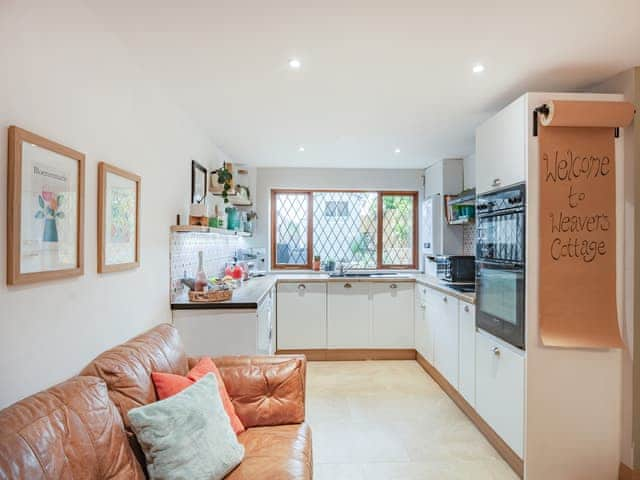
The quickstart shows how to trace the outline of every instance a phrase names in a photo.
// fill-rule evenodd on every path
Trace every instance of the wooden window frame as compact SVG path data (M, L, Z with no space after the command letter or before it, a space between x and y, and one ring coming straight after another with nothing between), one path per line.
M271 189L270 202L270 244L271 258L270 262L272 270L311 270L313 255L313 193L375 193L377 197L376 265L372 270L417 270L418 266L419 234L418 216L419 204L419 192L415 191L377 190L346 189ZM276 218L276 197L280 194L305 194L307 198L307 260L305 264L276 264ZM411 196L413 200L412 262L408 265L400 265L382 264L382 246L383 196Z

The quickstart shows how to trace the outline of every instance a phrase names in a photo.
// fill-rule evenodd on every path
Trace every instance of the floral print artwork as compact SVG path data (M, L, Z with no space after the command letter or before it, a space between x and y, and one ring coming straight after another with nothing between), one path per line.
M62 194L56 194L50 191L42 191L37 198L39 208L36 212L34 216L37 219L44 219L44 223L43 236L42 240L46 242L58 242L57 219L64 219L64 213L60 208L63 202L64 198Z

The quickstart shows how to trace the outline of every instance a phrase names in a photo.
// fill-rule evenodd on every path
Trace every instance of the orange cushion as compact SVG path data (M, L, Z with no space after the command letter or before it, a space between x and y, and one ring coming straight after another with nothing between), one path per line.
M208 373L214 373L218 382L218 386L221 399L226 412L230 420L232 428L237 435L246 429L237 415L219 371L214 362L208 357L203 357L188 373L186 377L174 374L157 372L152 372L152 378L159 400L163 400L176 394L193 384Z

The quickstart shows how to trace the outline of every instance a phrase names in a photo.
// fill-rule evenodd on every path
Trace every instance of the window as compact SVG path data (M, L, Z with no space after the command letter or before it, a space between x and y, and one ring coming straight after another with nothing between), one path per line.
M319 256L323 262L332 260L337 263L344 262L360 269L393 268L417 268L417 192L335 191L295 191L273 190L271 206L272 268L310 269L313 256Z

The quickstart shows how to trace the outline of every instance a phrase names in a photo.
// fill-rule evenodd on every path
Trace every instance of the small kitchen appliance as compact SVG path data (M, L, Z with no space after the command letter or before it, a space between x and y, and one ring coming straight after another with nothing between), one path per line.
M440 255L435 258L437 269L437 275L440 280L452 283L466 283L473 284L475 281L475 256L449 255Z

